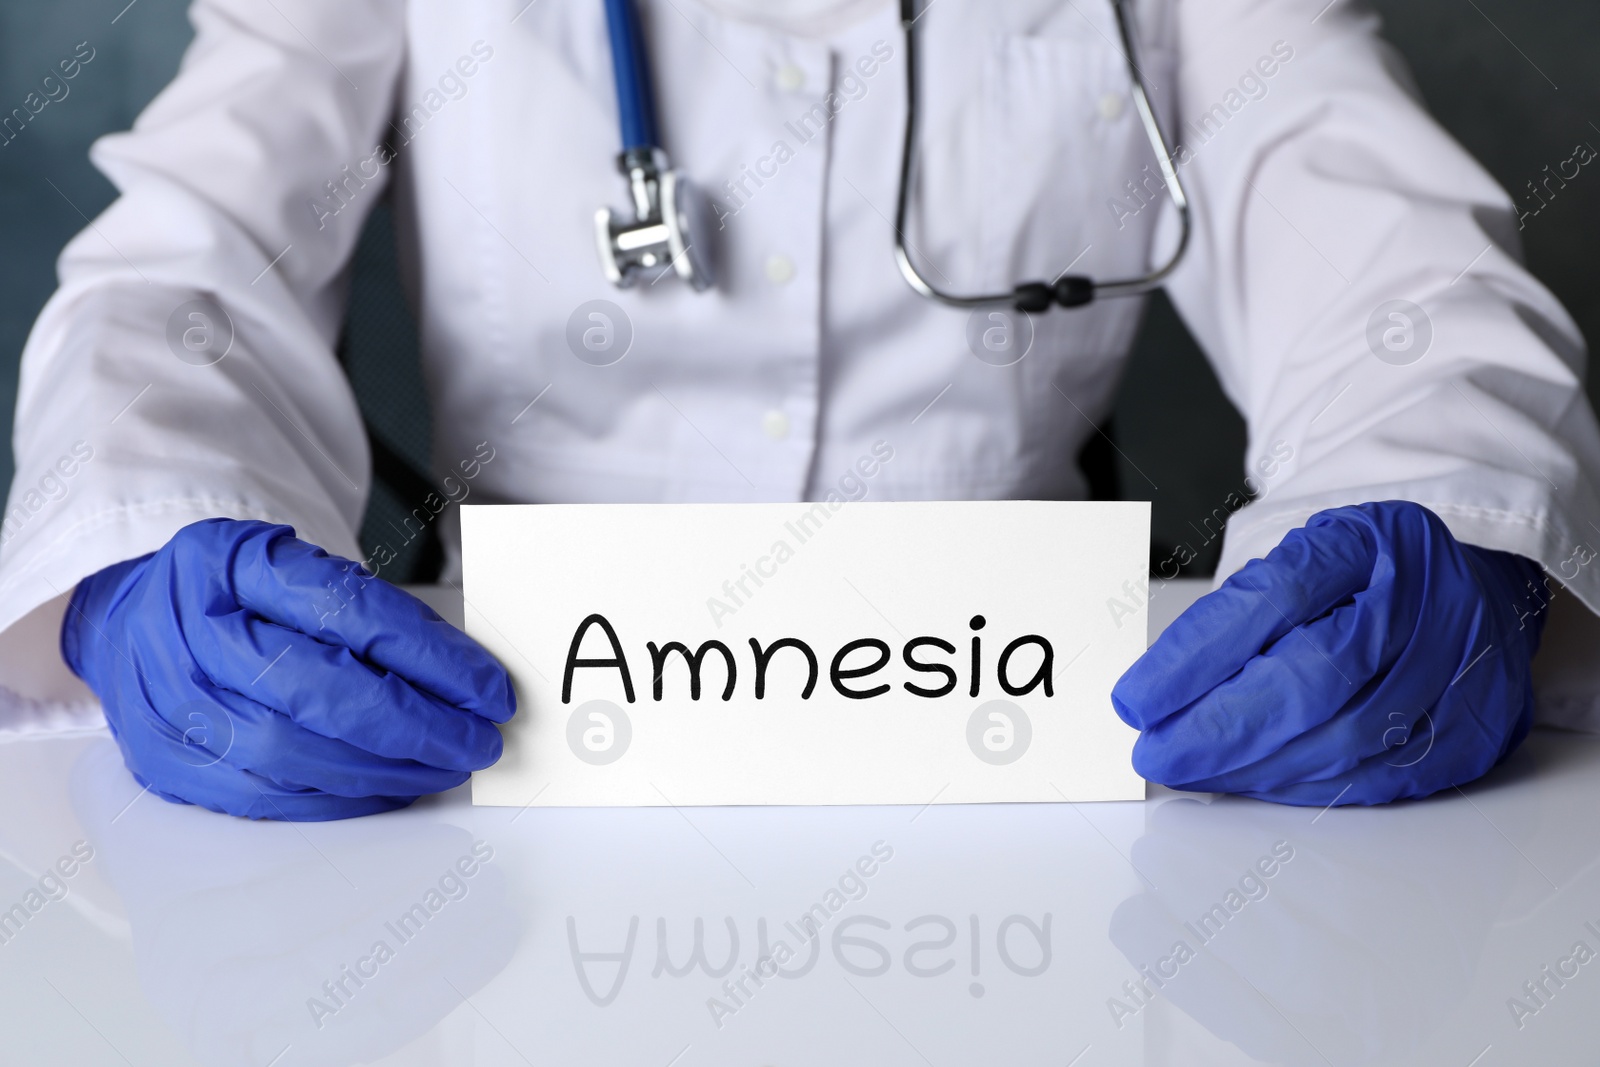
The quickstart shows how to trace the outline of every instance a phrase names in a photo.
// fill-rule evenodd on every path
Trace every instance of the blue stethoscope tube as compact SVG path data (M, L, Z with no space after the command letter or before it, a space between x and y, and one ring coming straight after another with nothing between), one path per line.
M609 33L620 122L623 153L647 152L659 146L653 93L642 28L634 0L604 0Z
M665 270L673 271L696 291L705 291L716 284L710 254L712 241L701 196L681 173L673 169L660 145L653 90L642 27L635 0L605 0L622 144L617 161L619 171L626 177L634 204L631 222L605 206L595 213L595 232L602 268L608 280L620 288L630 288L642 277L659 278Z

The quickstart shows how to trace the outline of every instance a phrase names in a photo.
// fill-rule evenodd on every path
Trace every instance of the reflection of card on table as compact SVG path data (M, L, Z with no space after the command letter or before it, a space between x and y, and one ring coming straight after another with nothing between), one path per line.
M466 629L503 662L516 683L520 712L506 728L503 760L474 778L474 802L501 805L903 804L1142 799L1145 789L1128 760L1136 733L1116 718L1108 697L1115 681L1146 647L1149 504L1070 502L868 503L833 504L463 506Z

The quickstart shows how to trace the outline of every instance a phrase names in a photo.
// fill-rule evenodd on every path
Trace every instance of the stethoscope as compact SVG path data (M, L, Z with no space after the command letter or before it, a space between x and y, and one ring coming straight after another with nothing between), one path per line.
M693 185L680 171L673 170L658 143L654 104L638 14L633 0L605 0L623 145L617 164L628 180L634 208L634 221L622 221L608 208L599 209L595 218L599 251L606 278L624 289L646 276L656 281L670 269L699 292L713 286L707 213ZM1138 296L1158 289L1179 265L1188 247L1192 229L1190 206L1169 145L1153 111L1135 55L1134 37L1125 0L1110 0L1129 77L1134 105L1178 215L1180 230L1176 247L1165 264L1141 276L1103 281L1064 272L1053 280L1020 282L1007 292L967 295L945 292L930 282L913 262L906 241L919 126L918 51L915 24L920 15L918 0L899 0L906 49L907 107L895 221L894 253L900 272L912 289L922 296L955 309L1007 305L1029 312L1042 312L1054 305L1070 308L1086 305L1098 297Z

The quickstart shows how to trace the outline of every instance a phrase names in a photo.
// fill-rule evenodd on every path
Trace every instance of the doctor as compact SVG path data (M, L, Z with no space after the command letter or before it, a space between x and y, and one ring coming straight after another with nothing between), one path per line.
M769 501L819 498L880 441L893 450L870 486L875 498L1078 498L1086 489L1073 457L1109 407L1141 307L1113 286L1084 307L1043 311L1040 286L1021 294L1032 315L942 302L911 287L895 239L928 290L1003 295L1034 278L1140 279L1187 251L1163 281L1249 425L1248 471L1275 473L1228 528L1220 589L1194 606L1117 685L1115 710L1141 732L1134 764L1157 782L1304 804L1377 803L1470 782L1516 747L1534 718L1530 666L1555 588L1599 609L1600 437L1581 387L1585 349L1568 315L1518 262L1517 220L1506 194L1419 108L1402 67L1356 0L1132 0L1133 57L1171 150L1170 169L1155 151L1109 0L937 0L915 20L918 143L901 215L909 42L890 0L643 0L635 47L653 73L657 145L710 195L704 219L667 189L669 255L649 259L621 235L653 206L617 169L617 121L634 89L616 80L602 1L195 0L196 37L174 82L126 132L97 141L91 156L122 196L71 243L23 358L0 578L0 662L6 730L91 726L103 710L134 773L157 794L251 817L318 819L385 810L455 784L495 759L514 698L498 664L408 595L353 569L370 465L361 419L334 355L352 250L371 206L391 187L433 401L435 473L490 501ZM1022 357L998 359L981 341L996 313ZM610 205L611 258L597 262L595 208ZM1595 721L1582 702L1561 705L1569 725ZM457 580L455 525L439 517ZM1078 304L1088 282L1057 287Z

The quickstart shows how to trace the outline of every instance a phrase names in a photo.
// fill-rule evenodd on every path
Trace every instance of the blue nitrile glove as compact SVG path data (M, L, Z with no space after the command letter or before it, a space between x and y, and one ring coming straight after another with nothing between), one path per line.
M496 727L514 714L515 701L506 672L485 650L414 597L294 536L292 527L212 518L185 527L153 555L111 566L79 582L62 624L61 647L66 664L97 693L128 767L142 785L170 800L253 818L318 821L396 809L423 795L452 788L500 757L503 742Z
M1425 795L1481 777L1524 739L1534 711L1529 664L1538 646L1544 615L1518 612L1540 570L1527 558L1459 543L1432 511L1414 503L1391 501L1325 510L1185 611L1116 684L1112 698L1118 715L1142 733L1134 748L1133 765L1146 779L1185 790L1238 793L1292 805L1372 804Z

